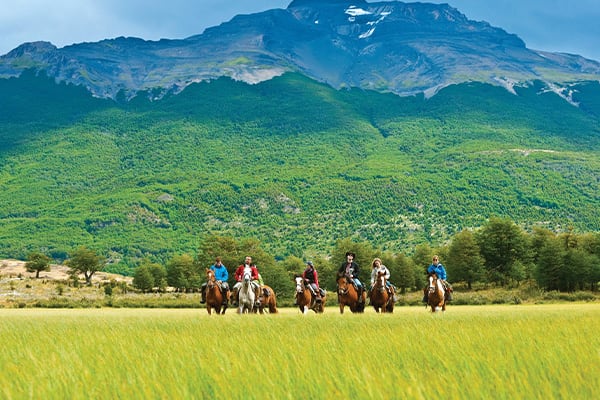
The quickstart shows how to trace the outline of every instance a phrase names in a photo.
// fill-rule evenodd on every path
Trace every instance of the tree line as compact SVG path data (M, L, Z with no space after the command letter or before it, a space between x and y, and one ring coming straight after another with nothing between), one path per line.
M238 239L225 236L209 235L202 240L195 255L183 254L174 256L163 265L145 258L134 271L134 286L144 292L163 290L169 286L183 292L198 291L205 279L205 269L210 267L218 255L230 273L230 284L233 284L233 272L248 254L252 257L266 283L278 293L286 296L291 294L293 276L302 273L308 260L312 260L318 270L321 286L330 291L335 290L336 273L347 251L354 252L361 271L361 281L369 282L372 259L379 257L391 272L391 280L402 293L421 289L425 280L425 271L434 254L438 254L452 284L463 283L467 289L472 289L474 284L506 288L515 287L526 281L533 282L541 289L548 291L597 291L600 280L600 233L576 233L571 229L559 234L543 228L533 228L529 233L508 219L494 217L478 230L464 230L454 235L448 243L435 247L428 244L417 245L411 254L376 248L370 242L351 238L338 239L329 256L290 256L278 261L262 247L261 242L255 239ZM103 269L108 261L94 250L82 246L72 252L66 262L73 276L83 274L87 283L91 284L92 274ZM47 255L36 252L29 255L26 268L39 276L39 271L48 270L51 260Z

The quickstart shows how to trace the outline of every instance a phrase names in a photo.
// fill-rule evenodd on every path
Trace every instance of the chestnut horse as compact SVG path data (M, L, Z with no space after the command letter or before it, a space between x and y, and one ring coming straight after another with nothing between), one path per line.
M352 313L360 313L364 312L364 307L366 296L366 294L363 290L362 295L362 302L357 301L359 300L357 291L354 286L346 276L338 276L337 283L338 303L339 301L340 313L343 314L344 312L344 307L348 305Z
M273 289L267 285L261 285L260 290L260 297L259 295L260 304L258 307L258 311L260 314L264 314L265 309L268 310L269 314L273 314L278 313L276 295Z
M446 307L445 291L441 279L440 280L434 272L429 275L429 284L427 294L427 305L431 307L431 312L445 311Z
M305 284L303 276L297 276L294 278L296 287L296 296L299 309L303 314L307 314L308 310L310 309L317 313L323 313L325 305L326 300L326 296L322 296L322 302L317 302L315 297L310 290Z
M215 277L214 271L210 269L206 269L206 277L207 281L206 294L206 306L209 316L213 308L217 314L225 314L227 307L227 303L228 299L225 299L221 288L219 283Z
M393 313L394 305L394 301L393 297L388 290L387 283L386 275L385 271L379 271L370 293L370 304L372 305L376 312L387 313L385 312Z

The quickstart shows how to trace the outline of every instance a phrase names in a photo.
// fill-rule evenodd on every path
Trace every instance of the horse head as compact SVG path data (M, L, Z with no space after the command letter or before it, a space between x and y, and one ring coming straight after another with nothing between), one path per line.
M348 293L349 281L347 276L343 275L339 276L338 276L337 282L338 292L339 295L345 295Z
M217 283L214 271L210 269L206 269L206 277L208 288L213 288L216 284Z
M302 276L297 276L294 278L296 287L296 292L300 294L303 293L305 289L304 280Z
M438 278L436 273L430 273L429 276L429 285L428 287L429 293L433 293L437 290L441 290L443 294L444 290L441 282L442 281Z
M243 275L242 280L244 284L249 284L252 282L252 278L251 271L247 270L249 271L245 271Z
M378 271L376 279L374 283L374 289L376 288L381 292L387 291L386 290L387 284L386 271L384 270L382 271Z

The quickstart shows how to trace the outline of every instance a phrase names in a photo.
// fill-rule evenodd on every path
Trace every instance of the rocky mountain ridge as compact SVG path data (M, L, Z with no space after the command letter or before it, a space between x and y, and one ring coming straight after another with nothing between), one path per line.
M515 85L522 85L535 80L546 82L547 87L570 101L568 85L575 81L600 80L600 63L576 55L529 50L519 37L487 23L470 20L458 10L446 4L333 0L293 0L286 9L275 9L248 15L238 15L227 22L185 39L152 41L122 37L58 48L47 42L25 43L0 58L0 78L19 76L23 70L32 68L46 73L57 80L84 86L96 96L114 98L122 96L128 99L145 90L149 97L158 98L168 92L178 92L192 83L211 80L224 76L250 83L258 83L290 71L299 72L311 78L338 88L356 87L405 95L421 93L432 97L440 88L463 82L476 81L502 85L512 92Z

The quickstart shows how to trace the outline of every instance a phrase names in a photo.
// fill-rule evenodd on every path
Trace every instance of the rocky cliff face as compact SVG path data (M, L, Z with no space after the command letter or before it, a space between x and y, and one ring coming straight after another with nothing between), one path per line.
M464 14L446 4L387 2L370 3L363 1L329 0L293 0L286 10L276 9L250 15L240 15L225 23L183 40L147 41L135 38L119 38L92 43L82 43L58 49L47 42L26 43L0 58L0 77L18 76L24 69L34 68L60 80L82 85L99 97L115 97L120 91L129 97L144 89L158 96L170 91L177 92L191 83L226 76L251 83L263 81L290 71L297 71L337 88L356 87L406 95L424 92L428 97L447 85L469 81L481 81L505 86L510 91L514 85L534 80L541 80L555 87L575 81L600 79L600 63L574 55L541 52L529 49L521 39L487 23L469 20Z

